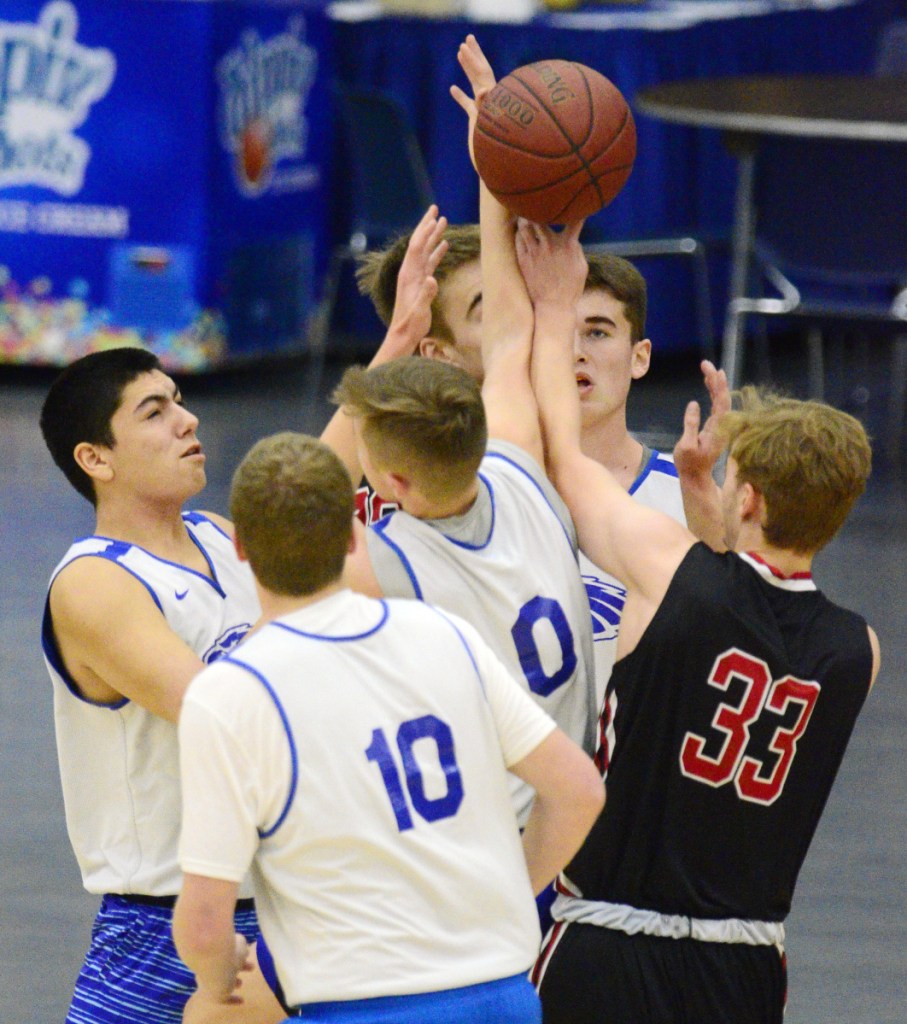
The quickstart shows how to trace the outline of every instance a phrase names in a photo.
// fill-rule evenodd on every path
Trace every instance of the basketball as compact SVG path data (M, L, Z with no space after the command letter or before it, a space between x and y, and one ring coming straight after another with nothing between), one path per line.
M613 200L628 179L636 156L636 131L632 114L622 93L602 74L584 65L564 60L547 60L522 66L501 79L480 104L473 142L477 171L491 192L511 213L542 224L569 224L593 215Z

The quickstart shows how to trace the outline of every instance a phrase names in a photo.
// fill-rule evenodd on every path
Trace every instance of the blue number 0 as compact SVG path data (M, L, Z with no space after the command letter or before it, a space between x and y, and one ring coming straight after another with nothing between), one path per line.
M456 815L463 798L462 779L456 762L452 732L447 724L432 714L401 723L396 734L397 745L403 765L407 789L414 809L425 821L432 822ZM371 744L365 751L367 760L377 762L393 810L399 832L413 828L413 822L401 782L397 766L383 730L374 729ZM414 742L424 738L435 740L440 765L444 773L447 789L444 795L433 799L426 796L421 769L413 751Z
M559 603L554 599L537 596L524 604L511 631L520 664L531 691L541 696L548 696L572 677L577 667L577 660L573 635L565 614ZM547 675L543 667L533 632L534 625L541 620L549 621L561 647L561 667L551 675Z

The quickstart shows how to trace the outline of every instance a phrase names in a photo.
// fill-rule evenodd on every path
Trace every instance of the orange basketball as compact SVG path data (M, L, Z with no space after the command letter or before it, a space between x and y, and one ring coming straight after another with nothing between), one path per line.
M585 218L607 205L619 193L631 173L636 153L636 134L633 116L622 93L603 74L583 65L565 60L547 60L523 66L501 79L480 105L473 143L478 172L494 196L514 214L544 224L568 224Z

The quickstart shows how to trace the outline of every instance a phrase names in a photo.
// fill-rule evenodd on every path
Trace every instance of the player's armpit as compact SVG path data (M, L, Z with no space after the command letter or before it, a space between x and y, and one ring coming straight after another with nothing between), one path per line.
M177 721L183 696L192 678L204 667L200 658L173 632L145 586L120 566L101 558L81 558L64 567L51 588L50 606L56 643L66 668L87 699L104 704L115 703L125 698L172 722Z

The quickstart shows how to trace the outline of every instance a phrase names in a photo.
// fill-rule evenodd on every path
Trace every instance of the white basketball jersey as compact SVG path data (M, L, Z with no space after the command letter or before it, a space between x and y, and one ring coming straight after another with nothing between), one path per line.
M596 712L589 604L578 567L574 529L568 512L536 462L515 445L494 441L480 466L480 495L466 514L442 520L421 520L399 510L368 529L368 549L378 582L387 596L415 597L450 611L471 623L514 676L572 739L589 751ZM514 805L522 826L529 815L533 794L531 788L514 777L511 782Z
M620 622L626 595L626 588L614 577L595 565L580 551L579 562L588 596L592 617L595 674L596 708L600 711L615 659ZM679 480L672 456L652 451L643 469L628 492L643 505L663 512L682 524L686 523Z
M236 652L202 672L189 686L179 724L184 807L180 860L184 871L231 881L241 879L251 861L260 923L289 1004L413 994L481 983L526 972L538 952L539 926L504 767L522 760L549 735L555 724L527 697L470 626L438 609L413 601L375 601L345 589L263 627Z
M68 833L88 892L171 896L179 892L181 880L177 857L180 816L177 727L127 699L111 705L99 705L83 698L66 670L54 639L48 599L42 629L42 647L54 690L55 727ZM144 585L173 630L206 662L211 662L237 644L261 613L249 565L238 561L231 539L200 513L184 513L183 519L193 539L207 559L213 578L181 565L161 559L134 545L93 535L74 543L53 573L49 586L64 567L81 557L102 557L118 564Z

